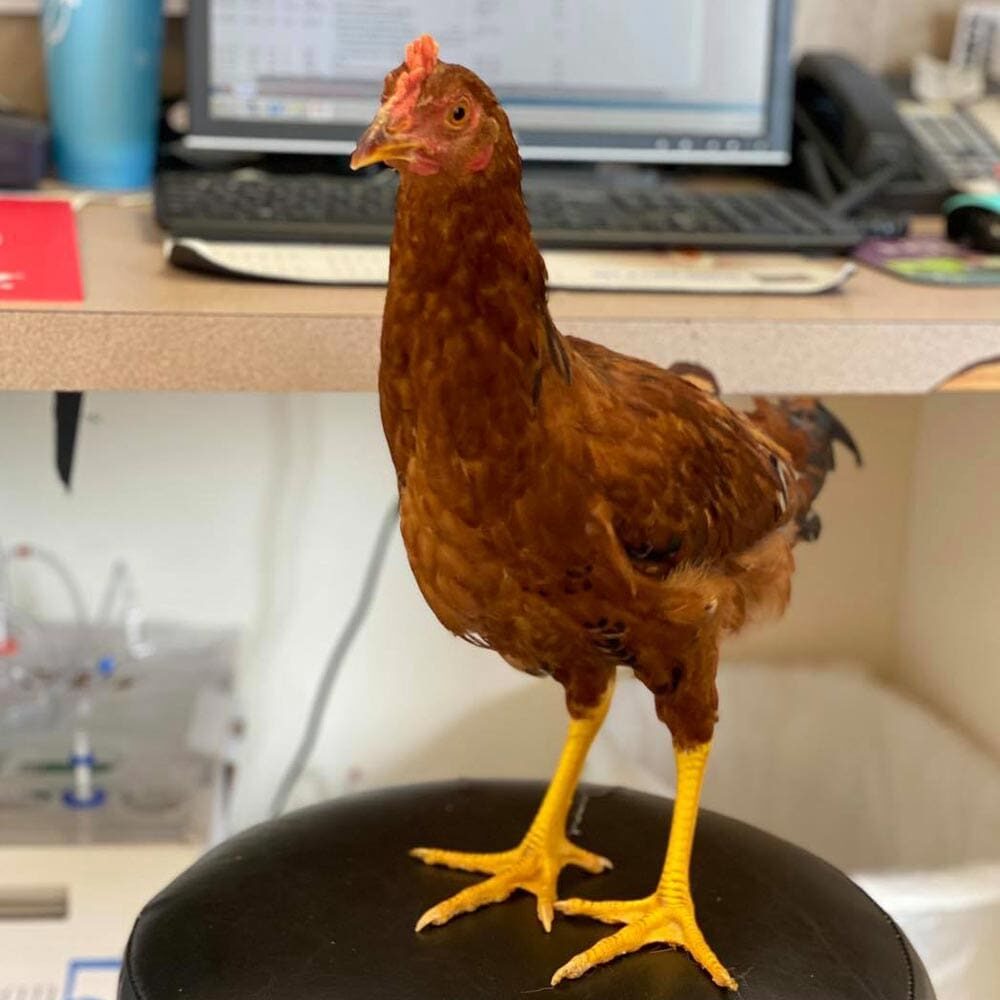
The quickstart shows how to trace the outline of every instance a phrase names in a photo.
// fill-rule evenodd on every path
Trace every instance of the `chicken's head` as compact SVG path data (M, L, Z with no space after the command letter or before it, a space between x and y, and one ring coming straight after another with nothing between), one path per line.
M424 35L407 45L405 62L386 76L380 107L373 121L359 141L351 160L351 167L356 169L381 161L403 173L427 176L442 174L452 177L481 173L489 168L500 142L506 139L513 147L513 140L504 114L491 90L473 73L462 66L441 62L438 58L438 46L432 37Z

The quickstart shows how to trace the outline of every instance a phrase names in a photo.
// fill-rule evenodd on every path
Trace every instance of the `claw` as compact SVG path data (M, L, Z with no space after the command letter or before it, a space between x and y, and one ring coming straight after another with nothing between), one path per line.
M496 875L491 878L467 888L429 909L420 917L414 929L419 932L429 925L443 925L456 916L473 911L483 906L503 901L509 897L518 886L503 875Z
M655 895L644 899L633 901L592 901L576 899L557 902L556 909L565 914L589 917L607 923L623 923L621 930L602 939L589 949L575 956L556 971L551 980L552 987L565 979L578 978L593 968L622 955L634 952L650 944L664 944L685 949L711 977L716 985L736 991L738 985L708 945L696 921L693 905L689 899L669 902Z
M586 871L591 874L600 874L614 867L613 862L607 858L582 849L572 844L565 863Z
M537 916L546 933L550 933L554 918L554 906L552 900L539 897L537 904Z

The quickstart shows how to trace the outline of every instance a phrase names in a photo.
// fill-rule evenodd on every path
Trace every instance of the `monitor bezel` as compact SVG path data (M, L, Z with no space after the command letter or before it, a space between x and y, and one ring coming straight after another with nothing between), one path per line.
M763 136L671 136L668 147L539 144L534 132L518 134L521 157L527 161L596 162L709 165L784 165L790 163L792 82L791 38L794 0L773 0L770 57L767 99L767 130ZM187 21L187 83L191 129L183 142L188 148L199 150L317 154L348 154L353 151L359 130L356 124L265 123L212 118L208 110L209 72L209 0L190 0Z

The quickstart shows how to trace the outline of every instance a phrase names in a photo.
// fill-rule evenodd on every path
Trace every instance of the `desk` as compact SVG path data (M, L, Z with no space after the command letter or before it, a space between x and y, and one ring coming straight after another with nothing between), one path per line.
M82 304L11 304L0 312L0 389L267 391L374 391L383 289L296 286L221 280L174 269L162 259L161 238L148 208L91 204L78 215L86 299ZM942 289L910 284L863 268L842 292L808 297L552 292L551 309L560 329L664 365L682 358L709 366L729 393L924 393L988 359L998 362L955 379L954 389L1000 390L1000 289Z

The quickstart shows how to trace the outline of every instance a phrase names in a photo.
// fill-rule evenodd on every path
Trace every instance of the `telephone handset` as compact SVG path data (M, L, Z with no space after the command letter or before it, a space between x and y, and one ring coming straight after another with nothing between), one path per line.
M937 211L951 189L947 178L926 150L916 140L896 110L896 100L885 84L839 53L816 52L801 57L796 74L795 113L795 160L808 188L823 201L846 214L864 207L909 211Z

